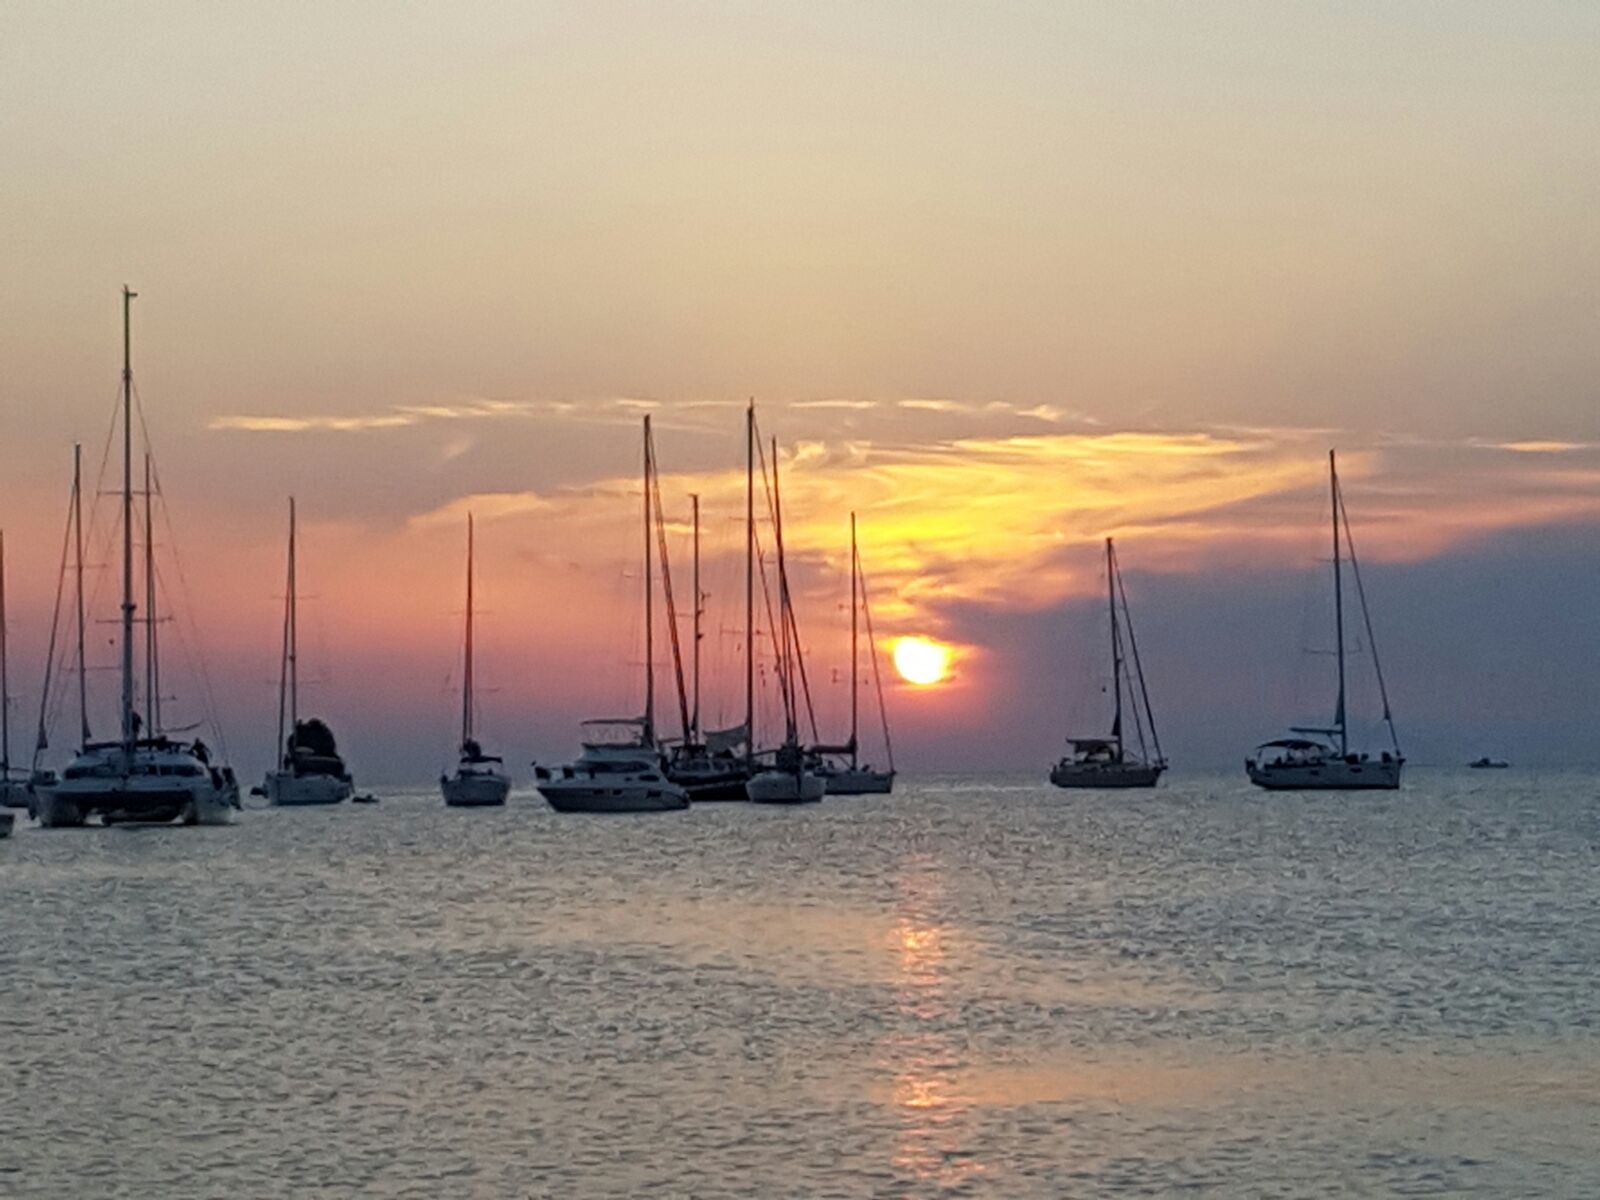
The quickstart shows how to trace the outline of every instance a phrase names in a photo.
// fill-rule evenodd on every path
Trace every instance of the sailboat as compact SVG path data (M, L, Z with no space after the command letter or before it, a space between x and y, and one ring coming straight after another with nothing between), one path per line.
M296 577L296 546L297 520L295 499L290 496L286 583L277 728L278 766L267 772L259 792L274 806L302 806L338 804L354 796L353 779L339 753L331 728L319 718L300 719L298 703L298 603Z
M1333 552L1332 572L1337 670L1337 694L1332 725L1325 727L1294 727L1290 737L1263 743L1245 763L1251 783L1270 790L1391 790L1399 787L1404 762L1387 694L1339 480L1334 451L1329 452ZM1351 750L1348 725L1343 565L1347 554L1362 613L1363 626L1371 652L1391 747L1375 759L1368 753Z
M122 399L122 582L120 632L120 737L114 741L89 741L84 692L80 480L75 480L74 503L77 514L80 713L85 743L59 778L39 773L34 782L34 811L41 825L55 828L79 826L94 814L106 825L125 821L214 825L231 823L239 806L238 784L230 767L212 763L210 751L199 738L187 742L166 736L161 727L159 671L155 633L157 593L148 508L152 501L148 463L146 470L145 604L146 652L145 717L135 710L135 572L133 532L131 302L136 294L123 287L124 357Z
M823 777L812 770L806 752L799 742L796 693L800 648L786 572L782 526L781 494L779 489L777 446L774 438L771 498L779 597L778 629L774 638L776 673L784 711L785 741L773 751L772 766L754 773L745 787L751 802L792 804L820 801L827 788ZM753 503L747 505L748 529L747 535L753 560L754 532ZM753 628L747 627L747 655L753 643ZM749 431L753 442L754 418L753 405L749 414Z
M680 743L672 748L667 761L667 776L687 791L692 802L729 801L747 801L746 785L750 774L743 756L737 752L748 738L748 722L730 729L703 731L701 720L701 659L703 603L705 597L700 584L700 508L698 495L690 495L693 558L692 663L692 699L686 731Z
M1113 714L1110 735L1067 739L1072 752L1051 769L1050 782L1062 788L1138 788L1154 786L1167 765L1162 754L1126 598L1126 594L1112 538L1105 541L1112 672ZM1137 747L1130 746L1124 734L1124 682L1128 688Z
M856 513L850 513L851 571L851 608L850 735L844 746L815 746L813 769L824 778L826 795L885 794L891 792L896 773L875 643L858 549ZM888 765L885 771L859 761L859 708L860 674L858 662L858 614L866 617L871 662Z
M535 765L536 787L554 810L565 813L631 813L679 810L689 807L689 792L667 777L655 722L654 630L654 575L652 539L656 532L654 481L654 451L650 417L644 416L644 533L645 691L643 715L635 718L602 718L585 721L582 751L573 763L551 767Z
M474 733L474 641L473 637L474 599L473 593L474 543L473 516L468 513L468 528L464 669L462 695L462 726L459 763L454 776L441 776L441 788L445 804L452 807L487 807L505 805L510 789L510 780L504 771L501 757L485 754Z
M4 533L0 530L0 808L28 808L30 795L29 774L12 766L10 754L10 701L7 645L4 546Z

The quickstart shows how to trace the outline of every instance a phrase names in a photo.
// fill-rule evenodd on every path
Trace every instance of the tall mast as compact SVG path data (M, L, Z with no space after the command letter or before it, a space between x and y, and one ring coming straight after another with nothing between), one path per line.
M647 413L644 418L643 485L644 584L645 606L645 706L643 721L643 739L647 745L655 745L654 707L653 614L653 595L652 522L650 444L651 418Z
M149 735L154 736L160 733L160 689L157 642L157 588L153 536L153 497L151 460L148 450L144 456L144 554L146 625L145 649L146 687L145 703Z
M775 436L772 440L772 494L775 550L777 558L780 597L779 614L781 637L781 660L780 681L784 699L786 744L793 744L799 739L795 709L796 699L794 675L793 622L785 571L777 442Z
M73 520L75 551L75 590L79 712L80 720L80 747L87 745L92 738L88 718L86 676L85 613L81 470L81 444L74 444Z
M286 738L286 717L293 726L297 719L297 708L295 667L297 634L296 621L295 539L296 519L295 499L291 496L289 500L289 530L286 573L286 583L279 693L277 750L278 761L287 769L292 765Z
M1117 762L1123 759L1122 703L1122 663L1116 599L1116 572L1112 537L1106 537L1106 559L1113 673L1114 713L1112 736L1116 744Z
M4 562L4 533L0 530L0 783L4 783L9 777L10 766L9 747L9 689L6 638L6 616Z
M132 381L131 360L131 301L135 296L125 284L123 291L124 338L123 403L123 575L121 617L121 735L125 752L131 755L136 737L134 706L134 657L133 534L131 400Z
M1337 658L1338 666L1338 696L1335 716L1341 757L1348 754L1346 702L1346 671L1343 614L1341 552L1339 526L1340 499L1334 450L1329 449L1330 491L1332 511L1333 569Z
M852 771L858 767L858 698L859 688L858 665L858 560L856 515L853 511L850 515L851 547L851 623L850 692L850 736L849 740Z
M468 519L464 674L463 678L462 737L463 754L466 746L472 737L474 666L473 620L474 604L474 526L473 515L469 512Z
M691 494L693 537L693 559L692 582L694 595L693 608L693 645L692 650L693 700L690 727L690 743L698 745L700 738L700 666L702 633L701 626L703 613L700 574L700 500L699 494Z
M746 558L745 679L745 756L747 765L753 764L754 756L754 569L755 545L754 488L755 422L753 399L747 406L746 434L747 464Z

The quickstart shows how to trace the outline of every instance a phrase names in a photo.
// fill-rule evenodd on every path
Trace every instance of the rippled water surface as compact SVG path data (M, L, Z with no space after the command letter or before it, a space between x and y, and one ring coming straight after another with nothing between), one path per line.
M0 1194L19 1197L376 1195L453 1196L1088 1196L1120 1194L1600 1196L1600 776L1417 771L1399 795L1299 797L1253 793L1233 777L1177 776L1151 794L1067 794L1030 781L910 780L893 798L836 798L800 811L728 805L642 818L556 817L528 792L502 811L445 811L432 791L387 793L378 807L250 811L234 829L41 831L22 827L0 847L0 1092L10 1133L0 1141Z

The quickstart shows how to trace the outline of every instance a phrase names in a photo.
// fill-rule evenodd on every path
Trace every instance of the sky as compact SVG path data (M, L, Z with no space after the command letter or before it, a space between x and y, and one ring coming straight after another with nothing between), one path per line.
M743 405L779 445L785 527L822 735L841 728L848 689L848 514L856 511L898 761L903 770L1044 770L1070 733L1105 725L1102 538L1117 538L1163 740L1177 765L1234 766L1257 741L1329 712L1326 452L1335 447L1401 736L1416 762L1491 753L1530 763L1595 763L1600 684L1600 9L1580 4L567 3L122 5L23 3L0 9L0 523L6 531L14 745L27 746L36 720L74 441L97 470L117 400L122 284L134 287L134 373L171 523L158 527L172 721L202 712L207 679L234 763L254 775L274 744L287 497L300 508L304 707L331 720L358 776L380 783L427 778L452 757L467 511L478 519L482 731L515 762L569 756L581 717L637 711L641 697L639 420L655 421L676 584L688 596L688 494L705 505L706 719L737 721L742 628ZM950 678L919 689L893 675L884 648L915 634L952 648ZM113 615L109 502L100 498L91 566L97 619ZM95 625L91 668L114 662L110 626ZM107 727L110 679L90 676ZM72 740L58 710L51 754Z

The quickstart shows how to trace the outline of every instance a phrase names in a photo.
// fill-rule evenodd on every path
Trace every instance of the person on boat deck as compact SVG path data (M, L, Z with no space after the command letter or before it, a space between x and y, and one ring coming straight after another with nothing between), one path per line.
M191 747L193 755L202 763L209 763L209 750L202 740L196 738Z

